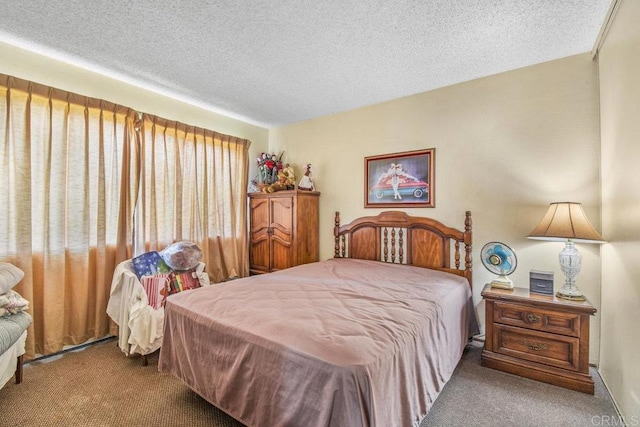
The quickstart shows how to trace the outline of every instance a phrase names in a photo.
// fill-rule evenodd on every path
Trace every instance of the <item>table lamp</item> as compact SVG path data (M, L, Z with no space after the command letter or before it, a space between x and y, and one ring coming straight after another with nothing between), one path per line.
M594 243L601 244L605 242L599 234L592 226L588 220L580 203L570 202L551 203L545 215L537 226L527 237L532 239L552 241L562 241L567 243L559 255L560 266L565 278L565 282L561 290L556 293L556 297L583 302L585 298L576 285L575 280L581 268L581 256L574 243Z

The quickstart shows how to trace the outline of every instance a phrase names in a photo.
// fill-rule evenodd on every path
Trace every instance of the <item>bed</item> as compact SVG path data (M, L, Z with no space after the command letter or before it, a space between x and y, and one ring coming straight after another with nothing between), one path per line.
M433 219L409 216L405 213L394 211L357 219L343 226L336 212L334 232L335 244L334 258L267 274L240 279L171 296L166 302L164 332L158 370L173 374L206 400L248 426L418 426L451 375L476 324L471 295L471 249L472 225L470 212L466 213L464 230L448 227Z

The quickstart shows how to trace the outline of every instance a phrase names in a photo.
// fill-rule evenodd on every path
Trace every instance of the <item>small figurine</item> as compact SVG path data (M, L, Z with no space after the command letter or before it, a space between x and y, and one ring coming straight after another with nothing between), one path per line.
M302 190L315 191L315 187L311 177L311 164L307 164L306 167L306 171L303 176L298 185L298 189Z

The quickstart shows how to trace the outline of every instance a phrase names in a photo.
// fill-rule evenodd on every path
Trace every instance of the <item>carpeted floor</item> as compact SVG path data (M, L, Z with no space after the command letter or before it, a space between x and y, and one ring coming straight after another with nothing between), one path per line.
M23 384L17 385L10 382L0 389L0 424L26 426L139 426L143 425L237 427L242 425L197 396L173 376L157 373L157 353L149 357L149 366L143 367L139 357L126 358L112 339L86 348L25 366ZM481 367L479 363L481 346L472 344L467 349L453 376L420 426L592 426L594 418L606 415L617 417L614 407L595 370L596 394L591 396Z
M589 395L479 366L482 347L479 342L468 346L450 381L446 384L427 416L421 423L421 427L442 426L540 427L589 426L603 425L603 421L618 419L618 415L610 396L596 370L591 367L591 373L595 383L595 395Z
M139 426L242 427L242 425L226 415L197 395L172 376L157 372L158 352L149 356L149 366L142 366L141 357L126 357L117 346L114 339L102 343L91 345L81 350L66 353L55 360L48 359L27 364L24 369L23 383L16 385L11 381L0 390L0 424L20 426L102 426L106 427Z

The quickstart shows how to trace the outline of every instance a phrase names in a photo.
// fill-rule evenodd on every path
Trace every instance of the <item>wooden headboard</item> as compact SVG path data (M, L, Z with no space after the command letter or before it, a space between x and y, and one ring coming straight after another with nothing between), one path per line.
M429 218L411 216L399 211L386 211L375 216L361 217L345 225L340 225L339 211L335 213L334 235L335 239L335 258L351 258L371 260L424 267L449 272L466 278L471 286L472 282L472 227L471 212L467 211L465 216L464 231L446 226L439 221ZM464 267L461 268L460 245L464 245Z

